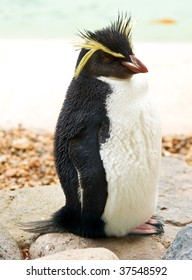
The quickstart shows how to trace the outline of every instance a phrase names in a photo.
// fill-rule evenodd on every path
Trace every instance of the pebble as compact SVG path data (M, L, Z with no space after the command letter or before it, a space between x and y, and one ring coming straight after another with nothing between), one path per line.
M33 144L32 146L30 142L27 138L21 138L17 139L14 139L12 143L12 147L13 147L20 150L32 149L33 148Z
M10 178L15 176L17 172L17 169L13 168L12 169L8 169L4 174L5 177Z

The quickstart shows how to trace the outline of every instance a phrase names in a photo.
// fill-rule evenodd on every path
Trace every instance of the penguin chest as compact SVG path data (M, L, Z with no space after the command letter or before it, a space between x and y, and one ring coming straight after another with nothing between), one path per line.
M108 236L122 236L127 234L132 230L143 223L153 215L156 206L158 187L158 183L161 148L161 137L159 120L156 112L148 99L146 84L138 88L137 81L132 80L131 84L126 82L118 83L114 80L111 85L112 93L108 98L106 102L107 113L110 121L110 136L106 142L100 146L100 153L106 173L106 177L108 184L108 197L102 217L105 223L105 231ZM136 82L136 87L133 86Z

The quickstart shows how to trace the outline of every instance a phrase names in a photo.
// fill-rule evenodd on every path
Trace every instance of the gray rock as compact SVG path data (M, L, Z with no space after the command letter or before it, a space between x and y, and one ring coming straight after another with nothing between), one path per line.
M0 260L20 260L22 259L22 255L19 248L17 244L5 227L0 223Z
M111 251L104 248L89 248L85 249L80 249L63 251L50 255L43 257L37 260L118 260L117 256L112 252Z
M28 247L33 241L37 236L37 235L26 232L22 230L18 227L18 222L27 222L50 218L49 217L57 210L65 204L65 198L62 190L60 186L39 186L41 187L19 189L14 191L0 191L1 202L0 205L0 218L2 222L6 225L9 231L13 237L21 247Z
M60 233L49 233L51 234L40 235L36 240L30 247L29 252L30 259L35 259L41 257L46 256L57 253L62 251L82 249L89 248L105 248L113 252L118 258L123 260L130 259L152 259L156 260L161 258L165 251L164 245L160 242L156 240L151 236L145 237L137 236L134 237L132 236L120 238L110 238L88 239L76 236L72 234Z
M160 185L158 207L157 213L164 222L164 223L179 227L183 227L188 224L192 222L192 205L191 201L192 195L192 190L191 186L192 178L192 167L188 165L182 160L175 158L169 158L163 157L162 164L162 169L160 181Z
M181 230L180 230L176 236L176 237L171 245L163 257L164 260L192 260L192 224L186 226Z

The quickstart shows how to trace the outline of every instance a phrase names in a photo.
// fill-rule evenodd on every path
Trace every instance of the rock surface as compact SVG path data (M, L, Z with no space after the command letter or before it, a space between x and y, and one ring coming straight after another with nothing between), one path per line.
M32 243L33 239L38 236L37 235L26 232L20 229L17 224L20 222L25 222L46 219L54 212L65 203L65 198L61 189L60 186L40 186L42 187L30 188L25 188L13 191L0 191L1 202L0 205L0 218L3 223L8 229L11 234L21 247L25 247Z
M158 213L161 217L164 223L180 227L182 227L192 222L192 167L187 164L181 160L174 158L163 158L162 167L161 177L160 182L160 187L158 207Z
M180 230L176 236L176 237L171 245L163 257L164 260L192 260L192 224L186 226L181 230Z
M89 239L83 238L70 234L51 233L38 237L36 241L32 244L29 250L29 254L31 259L35 259L39 257L45 256L56 253L60 251L65 251L70 250L90 248L105 248L111 251L120 259L149 259L160 259L165 250L163 244L159 242L151 237L133 237L113 238L93 239Z
M63 251L50 255L43 257L39 260L118 260L117 256L112 252L111 251L104 248L88 248L86 249L80 249Z
M20 260L22 259L22 255L20 250L16 242L12 237L5 227L0 222L0 260Z
M165 233L160 236L134 237L130 236L122 238L92 239L86 239L75 236L71 234L49 234L40 236L26 232L18 228L17 222L22 222L46 219L54 212L64 205L65 199L62 190L59 186L50 186L20 189L15 191L0 191L1 202L0 207L0 219L9 231L21 248L29 248L30 258L37 258L64 251L90 248L105 248L111 251L120 259L161 259L162 257L180 229L192 222L192 205L191 201L192 195L191 181L192 177L192 168L183 161L175 158L166 158L164 157L162 161L162 171L160 183L159 198L158 208L156 214L165 224Z

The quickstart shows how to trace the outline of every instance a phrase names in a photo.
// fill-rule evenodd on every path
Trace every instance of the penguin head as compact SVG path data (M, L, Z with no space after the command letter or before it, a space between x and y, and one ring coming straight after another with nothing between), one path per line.
M80 44L81 50L77 61L74 78L76 78L81 75L100 77L102 76L121 79L125 79L129 78L133 75L139 73L144 73L148 71L145 65L134 55L133 50L131 39L132 26L131 21L131 17L123 16L119 15L117 21L113 23L108 27L94 32L88 31L79 35L84 39L84 43Z

